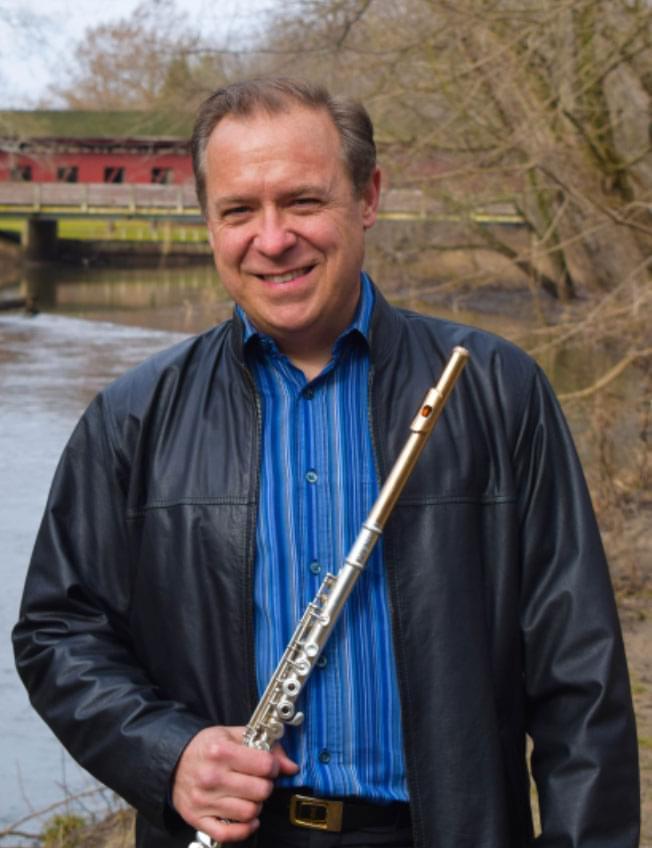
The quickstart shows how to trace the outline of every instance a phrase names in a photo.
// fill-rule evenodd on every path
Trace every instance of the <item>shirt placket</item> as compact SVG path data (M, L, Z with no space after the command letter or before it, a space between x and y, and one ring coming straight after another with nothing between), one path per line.
M332 429L328 427L328 380L324 379L304 389L301 407L303 415L305 485L304 489L308 547L306 551L307 572L306 593L303 599L306 605L313 599L327 571L336 573L340 565L335 560L337 553L333 548L332 522L334 493L332 489ZM313 678L306 692L308 724L306 728L308 760L319 785L330 784L329 773L339 762L341 749L337 711L339 700L334 684L337 662L331 638L313 672Z

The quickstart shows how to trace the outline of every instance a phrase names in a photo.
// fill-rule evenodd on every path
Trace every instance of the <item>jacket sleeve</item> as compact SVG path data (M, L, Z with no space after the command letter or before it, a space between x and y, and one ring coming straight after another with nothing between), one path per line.
M76 760L160 828L170 824L168 790L178 758L192 736L210 724L158 690L138 661L138 647L130 639L129 622L133 565L126 521L126 493L129 479L124 458L114 447L105 418L104 402L101 394L91 405L76 428L59 462L28 570L18 623L13 632L17 669L29 693L33 705Z
M638 844L640 802L635 724L622 639L605 556L585 481L566 423L544 376L537 368L516 445L516 468L519 481L519 502L522 552L521 621L524 649L528 732L533 742L532 770L539 796L542 830L537 845L553 848L635 848Z

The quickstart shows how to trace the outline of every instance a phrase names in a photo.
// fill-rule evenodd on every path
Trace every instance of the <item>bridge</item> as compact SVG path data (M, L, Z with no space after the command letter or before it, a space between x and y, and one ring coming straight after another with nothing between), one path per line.
M48 218L83 217L119 218L128 217L169 220L201 223L202 217L197 202L194 187L190 182L179 185L33 182L0 182L0 218Z
M165 221L198 225L204 222L197 201L193 184L189 182L177 185L39 182L0 182L0 219L23 219L28 221L26 253L32 259L48 259L56 255L58 221L64 219L127 219L149 221ZM485 209L479 209L465 215L452 215L440 202L417 189L389 189L382 194L379 215L380 220L407 221L429 221L458 224L464 221L478 223L517 226L524 224L522 219L509 204L493 204Z
M203 219L198 206L193 183L185 183L181 185L30 182L0 182L0 218L63 218L68 217L137 218L171 220L189 223L201 223ZM380 218L402 220L460 220L459 216L452 217L445 210L443 204L418 189L388 189L381 194ZM484 211L479 210L471 214L471 219L493 223L521 223L521 219L509 204L492 204L491 208Z
M66 219L119 221L127 219L152 223L165 221L174 224L183 223L197 226L203 223L193 184L189 182L177 185L141 184L38 182L0 182L0 228L2 219L27 220L27 232L23 244L26 256L31 260L48 261L58 256L58 223Z

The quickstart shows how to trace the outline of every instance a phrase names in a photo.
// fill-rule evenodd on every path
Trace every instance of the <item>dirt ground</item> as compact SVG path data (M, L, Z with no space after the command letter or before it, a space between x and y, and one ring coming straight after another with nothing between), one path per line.
M627 600L622 607L623 631L630 671L637 723L638 728L643 821L641 839L641 848L652 848L652 611L649 596L641 598Z
M591 461L585 463L585 470L589 470L589 481L611 568L618 602L629 666L638 730L643 821L640 848L652 848L652 490L650 472L652 468L652 407L650 403L650 383L645 383L640 375L641 399L639 407L624 410L628 419L638 423L638 428L625 443L621 438L622 429L616 432L620 451L613 464L618 468L624 457L626 465L612 478L605 480L596 471L598 465L595 452ZM97 830L90 828L80 843L88 848L127 848L133 844L131 812L120 815L110 816ZM610 421L618 415L612 404L603 408L597 404L580 410L578 418L595 421L594 442L604 450L600 437L609 431ZM409 299L403 305L424 310L421 291L413 304ZM514 296L510 291L510 312L514 311ZM523 310L530 309L530 303L523 298Z
M646 436L645 453L638 452L637 457L641 469L647 469L639 477L635 495L631 490L623 497L602 501L599 485L594 490L594 499L615 588L627 656L638 731L641 786L642 817L641 848L652 848L652 490L648 473L652 466L652 441Z
M640 593L619 599L624 638L630 671L638 729L641 778L642 814L642 827L640 848L652 848L652 650L652 608L650 594ZM130 848L133 844L133 830L134 824L133 811L127 810L112 815L98 825L89 827L81 836L80 845L86 848Z
M642 819L641 848L652 848L652 489L647 485L639 490L630 510L623 510L620 516L613 517L619 511L613 501L607 509L601 507L598 499L598 515L602 528L602 534L612 573L627 656L638 731L641 786ZM650 468L649 448L645 464Z

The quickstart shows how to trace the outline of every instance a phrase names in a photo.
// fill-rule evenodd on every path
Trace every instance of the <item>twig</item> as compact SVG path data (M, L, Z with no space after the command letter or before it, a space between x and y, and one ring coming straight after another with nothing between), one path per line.
M0 831L0 840L8 836L13 836L17 835L17 829L25 823L51 812L80 799L86 797L99 794L106 791L105 787L101 786L81 791L73 795L39 810L32 812Z
M610 369L599 379L589 386L583 389L567 393L558 394L559 401L567 401L581 399L588 397L602 390L615 379L632 364L635 360L652 356L652 346L643 350L631 352Z

